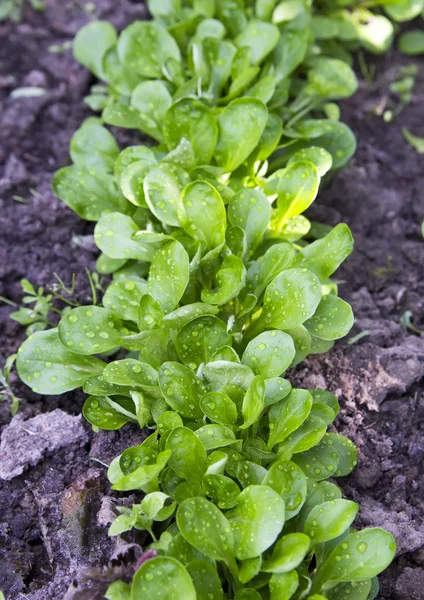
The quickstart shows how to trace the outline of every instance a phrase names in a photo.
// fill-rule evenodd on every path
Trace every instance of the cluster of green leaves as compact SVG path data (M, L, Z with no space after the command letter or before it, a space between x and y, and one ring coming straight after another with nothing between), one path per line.
M20 22L22 17L22 12L24 8L25 0L0 0L0 22L4 20L8 19L14 22ZM30 0L31 5L34 10L40 11L44 9L45 5L44 0Z
M357 80L346 60L325 49L329 42L315 33L317 18L344 20L341 15L317 14L302 0L258 1L253 7L234 0L197 0L190 6L156 0L149 2L153 22L134 22L118 36L106 22L93 22L77 34L74 55L109 87L97 89L90 102L102 111L102 117L88 119L72 137L70 151L73 164L58 171L52 184L56 194L83 218L96 222L93 238L101 251L96 270L113 277L101 303L70 308L54 328L33 333L19 350L16 362L20 378L36 392L55 395L81 386L88 396L82 412L94 428L116 430L131 422L152 431L141 445L129 448L113 460L107 473L115 491L143 491L141 503L121 510L109 533L116 536L134 528L150 532L149 553L130 585L120 580L111 585L106 596L111 600L160 599L368 600L376 597L376 575L389 564L396 548L392 537L381 529L351 530L358 506L341 498L340 488L326 479L350 474L358 458L350 440L327 430L339 411L337 399L327 391L293 389L285 373L309 354L325 352L350 330L354 320L350 306L340 298L331 276L354 248L347 225L326 228L310 222L303 214L316 197L321 179L345 164L355 150L355 139L348 127L338 121L336 100L354 93ZM135 128L153 138L155 145L134 145L121 150L104 124Z

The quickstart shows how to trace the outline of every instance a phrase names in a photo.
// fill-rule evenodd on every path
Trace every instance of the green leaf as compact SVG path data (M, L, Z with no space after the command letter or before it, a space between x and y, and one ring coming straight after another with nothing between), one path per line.
M270 433L268 443L269 451L278 443L283 441L305 421L312 407L312 396L307 390L297 389L292 389L289 395L284 399L277 403L272 405L269 414L269 421Z
M307 479L303 472L295 463L287 461L277 461L272 464L264 478L263 483L269 486L277 492L283 498L285 505L285 511L286 521L297 515L301 509L305 501L307 494Z
M221 582L217 571L216 566L204 560L197 560L190 563L187 568L196 590L197 600L224 600Z
M176 167L169 164L161 164L156 168L151 170L144 179L143 187L146 201L150 209L159 220L169 225L180 226L180 217L182 217L182 205L180 199L180 195L183 185Z
M113 490L121 491L140 490L149 493L158 489L158 476L165 467L170 455L170 451L158 453L156 463L144 465L136 468L118 480L112 487Z
M382 54L388 51L392 44L394 36L394 27L390 20L382 15L368 13L370 18L359 19L356 25L356 33L365 49L370 52L377 54Z
M272 246L261 256L250 264L247 274L247 287L256 297L260 297L262 293L267 286L276 276L290 265L294 256L294 250L292 245L287 243L280 243Z
M275 69L275 75L278 81L283 81L291 74L304 59L308 48L308 35L301 31L291 31L290 28L281 28L280 38L276 47L273 52L272 59ZM288 6L288 2L283 3Z
M236 45L240 48L246 47L249 49L250 63L254 65L260 64L272 51L277 44L280 36L278 27L270 23L254 19L239 33L235 40Z
M175 362L166 362L159 368L159 382L162 393L168 405L174 410L184 417L191 419L202 418L202 412L199 406L199 400L204 394L204 390L203 385L199 378L194 374L190 368Z
M261 600L261 596L260 595L257 591L252 588L245 588L237 591L234 597L234 600Z
M130 400L124 397L114 396L114 406L111 405L110 399L99 396L89 396L86 400L83 407L83 414L87 421L96 427L106 430L115 430L119 429L128 422L136 422L136 414L131 417L128 409L134 408Z
M132 598L136 598L145 596L152 600L174 600L176 591L186 600L196 600L197 596L193 582L188 572L180 562L174 558L162 556L158 556L144 562L136 572L133 579L131 587L131 592Z
M254 485L260 485L262 484L267 472L265 468L251 461L246 460L239 463L237 469L236 476L244 488Z
M177 241L172 241L165 244L153 259L150 269L148 281L148 290L152 297L159 302L165 313L169 313L176 308L187 286L189 279L189 257L183 246Z
M132 239L132 236L140 229L132 218L117 212L112 212L101 217L94 229L94 236L96 244L106 255L114 259L134 259L142 261L150 261L154 252L146 245Z
M290 392L292 388L290 382L286 380L279 377L273 377L273 378L265 380L265 397L264 401L265 407L269 406L281 400L287 396Z
M333 161L333 169L338 169L347 163L356 150L356 139L353 133L347 125L338 121L333 121L326 119L305 119L297 125L296 130L311 141L302 143L300 147L318 146L322 147L332 155Z
M111 282L103 297L103 306L115 315L122 319L137 322L140 302L147 290L147 282L132 280L120 280Z
M350 582L339 584L330 590L326 590L325 600L341 600L348 597L352 600L372 600L377 596L372 593L372 579L359 582ZM317 594L312 596L312 600L321 600L325 597ZM378 587L376 592L378 595Z
M81 218L91 221L98 221L105 214L116 211L127 212L129 205L118 189L112 176L102 170L88 169L75 165L60 169L55 173L52 183L53 192L70 208L76 212Z
M117 580L110 584L105 594L106 600L131 600L131 590L130 586L121 580Z
M247 345L242 357L242 363L250 367L255 374L259 374L265 379L277 377L286 370L294 358L295 352L293 341L289 334L280 331L275 330L262 333L259 335Z
M88 119L83 124L73 135L70 142L70 155L73 162L80 168L92 169L112 171L116 159L119 153L119 148L112 134L104 127L94 119Z
M103 80L104 76L102 65L102 58L108 50L116 44L117 36L115 28L108 21L93 21L80 28L75 37L73 44L73 53L76 60L86 67L99 78Z
M156 370L150 365L131 358L127 358L114 361L107 365L103 372L103 378L109 383L122 386L127 386L132 388L139 387L147 392L158 386L158 379Z
M338 467L339 458L337 453L328 442L327 437L330 434L326 434L320 442L312 448L301 453L295 454L292 459L312 481L319 481L335 475Z
M300 150L294 153L290 158L288 162L288 166L299 161L305 161L310 162L315 165L320 176L323 177L331 169L333 161L331 154L323 148L316 146L312 146Z
M168 58L173 58L180 62L181 55L177 44L173 38L162 25L156 22L139 21L135 21L124 30L121 34L118 41L118 51L119 57L123 64L130 70L135 72L141 76L151 79L160 79L162 76L162 68Z
M74 352L81 355L99 354L121 345L122 335L118 329L120 324L117 320L107 309L96 306L82 306L73 309L64 315L58 325L59 338L63 345Z
M304 527L304 531L313 544L320 544L336 538L346 531L351 525L357 514L359 507L356 503L348 500L336 499L319 504L312 509L307 518Z
M156 140L161 142L163 138L162 131L162 126L165 115L172 102L172 97L168 90L167 85L162 81L144 81L137 86L132 93L131 98L131 105L138 111L142 130Z
M265 383L263 379L260 375L256 375L252 381L243 399L242 408L242 413L244 421L240 428L241 429L246 429L258 420L264 408Z
M189 429L185 427L175 427L166 439L166 448L172 451L169 462L169 466L173 469L178 476L190 482L200 482L206 470L206 451L203 445L196 435Z
M234 536L229 522L220 510L211 502L200 497L185 500L179 507L177 511L177 522L180 532L189 543L208 557L214 560L219 560L224 562L228 565L234 566Z
M166 114L163 126L163 132L165 141L169 149L172 150L177 147L181 140L184 138L191 142L193 149L197 165L208 165L214 153L218 138L218 126L214 115L210 109L204 104L195 98L181 98L172 104Z
M305 557L309 549L310 544L310 540L307 535L300 533L291 533L280 538L274 546L272 554L269 559L264 561L260 571L275 573L287 573L298 567Z
M20 347L17 356L16 365L19 376L23 382L36 392L43 394L60 394L74 389L81 386L90 378L101 373L105 365L102 360L92 357L85 357L67 350L60 342L57 328L32 334Z
M235 554L238 559L244 560L256 557L269 548L277 538L284 525L284 502L278 494L267 485L252 485L243 490L238 497L237 507L226 513L234 533L236 551Z
M422 137L417 136L411 133L407 128L403 128L402 130L403 136L408 143L420 154L424 154L424 138Z
M220 312L218 308L209 304L198 302L199 303L187 304L164 316L164 325L169 328L175 330L179 330L190 321L204 315L214 315Z
M219 119L219 137L214 156L218 165L228 171L233 171L243 163L243 162L256 147L266 126L267 120L268 112L265 106L260 100L253 98L239 98L231 102L221 113Z
M207 424L195 431L194 433L202 443L206 450L211 450L234 444L237 441L235 435L231 429L223 425L217 424Z
M333 450L338 454L338 468L335 476L344 476L349 474L355 467L358 461L358 452L352 441L342 435L333 433L329 433L326 437L324 441L330 445Z
M411 56L415 56L419 55L424 54L424 32L418 29L417 30L413 30L402 33L399 39L398 46L399 51L406 55Z
M146 331L155 329L162 326L163 318L163 311L159 303L149 294L144 294L140 299L138 307L137 322L140 331Z
M228 385L235 386L247 390L254 377L252 370L247 366L223 360L209 363L203 368L203 376L210 385L212 391L217 391L221 388Z
M140 145L138 146L129 146L120 152L114 164L114 174L119 179L126 169L129 166L134 163L143 163L152 167L157 164L155 156L151 149L145 146Z
M324 57L317 57L311 61L311 67L307 74L308 81L305 89L305 93L318 96L323 97L329 100L335 100L345 98L352 95L356 92L358 85L357 79L353 70L347 63L339 59Z
M240 292L245 283L246 271L241 259L234 255L227 255L224 259L219 270L215 276L216 282L215 288L211 289L203 289L201 293L201 298L203 302L215 305L222 305L230 301Z
M333 274L344 260L350 255L353 250L354 241L350 230L348 226L344 224L339 224L332 229L327 235L306 246L300 250L295 259L293 265L305 267L311 271L322 281L324 281Z
M202 397L200 401L200 407L209 420L216 423L232 427L237 419L237 406L228 395L221 392L209 392Z
M348 303L336 296L331 294L323 296L314 314L309 320L305 322L305 326L312 335L320 339L327 340L333 340L342 338L349 332L353 325L354 319L352 309Z
M206 474L203 478L203 487L208 497L221 509L229 509L234 507L237 503L237 499L241 491L237 484L230 478L221 474Z
M204 181L194 181L184 188L181 196L181 200L184 211L181 219L181 225L192 238L199 241L204 251L211 250L223 244L225 240L226 222L226 213L224 204L220 195L212 185Z
M130 96L133 90L141 80L141 77L136 73L127 68L121 61L119 57L116 44L105 52L102 57L101 64L104 80L107 81L112 91L117 92L123 96ZM106 99L105 95L100 97L102 97Z
M270 600L288 600L292 598L299 585L299 578L297 572L294 570L288 573L276 573L272 575L269 584L269 588L271 593Z
M408 21L413 19L419 15L424 9L424 4L423 0L396 0L392 2L384 2L384 9L393 20L400 22Z
M269 225L271 214L271 206L265 194L259 190L251 189L243 189L234 195L230 200L228 208L228 218L231 225L241 228L244 234L243 245L243 259L249 259L262 240L263 236Z
M193 369L197 369L203 363L209 362L216 351L220 348L231 344L232 338L227 332L227 328L224 322L213 316L203 316L189 322L179 331L175 340L176 349L181 362Z
M281 230L282 226L291 218L304 212L314 200L317 195L320 179L317 169L311 162L305 161L301 161L290 165L286 169L277 171L267 180L265 190L268 195L273 194L277 194L277 208L272 220L272 227Z
M395 540L391 534L379 528L370 528L357 532L352 532L335 548L319 571L313 583L313 591L318 591L330 589L340 582L350 581L351 582L367 580L377 575L391 563L395 554L396 546Z
M262 313L259 319L260 324L266 327L272 327L284 330L290 329L302 324L315 313L321 299L321 286L315 275L306 269L296 268L281 272L268 286L265 293Z

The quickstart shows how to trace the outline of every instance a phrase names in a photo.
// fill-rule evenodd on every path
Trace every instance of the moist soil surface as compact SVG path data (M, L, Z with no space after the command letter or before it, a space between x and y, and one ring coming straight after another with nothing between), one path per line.
M375 76L368 86L359 71L360 87L356 95L342 104L342 119L350 125L358 138L358 151L348 167L325 186L308 217L330 225L345 222L351 227L356 241L355 252L337 274L340 294L354 306L356 324L347 340L337 344L327 355L311 357L289 375L295 385L326 388L336 393L342 406L336 425L337 430L355 441L361 458L353 475L338 481L346 496L361 503L358 526L382 526L395 534L399 555L380 579L381 600L424 600L424 339L400 323L407 310L416 329L424 329L424 242L420 227L424 214L424 160L403 140L402 127L423 136L424 61L412 61L394 51L375 61ZM106 535L116 502L132 504L131 496L117 498L109 491L104 465L126 447L140 442L144 433L128 425L119 432L101 432L95 436L80 416L83 394L76 392L56 397L40 397L23 386L12 373L13 390L22 399L18 416L11 422L8 402L0 403L1 450L0 471L0 584L7 598L87 600L102 599L109 580L132 573L142 539L128 538L129 545L118 547ZM36 286L52 287L56 282L55 272L70 286L72 272L76 275L75 295L80 303L91 303L91 293L84 269L94 270L96 251L91 237L93 225L82 220L51 194L50 183L54 171L68 163L68 146L71 135L90 113L82 101L92 82L90 75L73 60L70 50L54 54L49 47L67 42L90 17L79 1L48 0L46 10L40 14L26 6L21 23L0 23L0 265L0 295L18 303L22 300L21 278L27 278ZM421 66L412 99L392 123L385 123L376 111L398 104L388 87L402 66L414 62ZM95 16L111 21L120 29L135 18L146 18L144 5L128 1L96 0ZM0 304L0 361L15 352L25 337L24 328L8 318L11 306ZM10 98L13 89L34 85L46 91L41 97ZM125 134L118 131L118 141L125 142ZM354 343L354 336L362 332L363 337Z

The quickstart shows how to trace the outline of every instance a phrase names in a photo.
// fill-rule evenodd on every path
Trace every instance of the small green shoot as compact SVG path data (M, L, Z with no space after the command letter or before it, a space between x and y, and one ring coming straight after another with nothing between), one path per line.
M408 310L401 315L399 322L401 326L406 328L407 329L411 332L416 334L420 336L424 334L424 330L421 330L416 327L413 323L413 315L412 311Z

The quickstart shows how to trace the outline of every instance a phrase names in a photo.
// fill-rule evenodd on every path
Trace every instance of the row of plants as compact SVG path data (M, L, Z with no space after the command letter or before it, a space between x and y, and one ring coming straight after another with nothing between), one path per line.
M336 397L326 390L293 389L285 373L310 354L326 352L353 324L352 308L338 296L337 283L330 278L353 249L353 237L345 223L332 228L309 221L303 214L315 199L322 179L326 182L355 152L355 137L340 120L336 101L354 93L357 87L350 54L360 46L383 53L393 38L393 24L384 14L373 13L354 2L257 1L255 5L231 0L197 0L192 4L150 0L151 22L134 22L118 36L110 23L93 21L76 34L74 56L108 86L94 86L87 101L102 117L88 119L71 139L70 152L73 164L58 171L53 180L54 193L83 218L95 222L94 239L101 252L96 270L112 278L100 304L66 309L57 327L31 333L18 352L16 363L20 378L38 394L57 394L81 387L88 396L82 412L95 429L116 430L131 422L151 431L142 444L129 448L111 462L107 474L114 490L145 492L139 504L123 508L109 530L112 536L134 529L146 531L145 551L132 582L115 581L105 596L111 600L161 599L312 600L372 600L378 593L377 575L391 562L396 548L392 535L378 528L352 529L359 505L342 497L339 487L328 479L349 475L358 460L355 445L329 427L340 409ZM120 149L105 124L137 129L155 141ZM391 19L406 20L422 12L422 2L405 0L380 3Z

